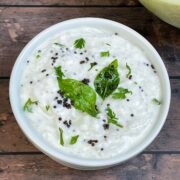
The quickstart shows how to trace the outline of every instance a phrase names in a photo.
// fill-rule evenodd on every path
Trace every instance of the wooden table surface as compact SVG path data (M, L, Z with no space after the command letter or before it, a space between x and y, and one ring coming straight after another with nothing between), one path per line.
M77 180L86 178L93 179L104 180L108 179L112 180L116 179L129 180L148 180L152 179L163 180L180 180L180 86L180 30L173 27L163 22L150 13L135 0L0 0L0 180L19 180L23 179L27 180L36 179L40 180L53 179L77 179ZM145 151L136 157L123 164L108 169L95 171L82 171L70 169L55 162L40 152L28 141L19 128L14 117L9 103L8 92L9 79L12 68L17 56L28 41L41 31L46 28L54 24L64 20L79 17L102 17L120 22L134 29L150 41L158 51L163 59L169 73L172 91L172 97L170 110L165 125L159 135Z

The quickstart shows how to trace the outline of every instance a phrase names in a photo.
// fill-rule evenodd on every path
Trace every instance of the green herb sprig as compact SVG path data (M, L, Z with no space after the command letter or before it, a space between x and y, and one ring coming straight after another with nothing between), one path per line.
M29 98L24 105L23 110L28 112L32 112L32 107L30 106L34 105L38 105L38 101L34 101Z
M103 100L111 94L112 94L115 89L117 88L120 81L118 70L117 71L118 65L118 61L119 60L115 59L106 67L101 70L97 75L94 81L94 86L96 91Z
M41 56L39 52L38 51L35 55L36 60L37 59L40 59Z
M131 70L130 66L126 63L126 67L128 71L127 75L126 73L126 78L129 78L131 74Z
M92 63L90 63L90 68L87 70L89 71L95 66L98 64L95 62Z
M117 118L115 113L114 113L110 107L109 106L106 110L106 113L108 118L108 122L109 124L113 124L119 127L123 128L123 125L122 125L117 122L118 118Z
M153 97L152 102L157 105L161 105L161 103L158 99L154 98Z
M76 143L79 137L79 135L75 135L77 136L72 136L70 142L68 143L72 145Z
M56 45L62 48L66 47L66 46L60 43L53 43Z
M64 72L63 74L61 66L57 66L59 67L54 67L57 77L58 80L61 80L64 76L65 78Z
M85 47L85 40L82 38L75 40L74 43L74 47L77 48L81 49Z
M131 94L132 96L132 91L129 90L121 87L117 89L117 93L116 91L112 96L113 99L125 99L126 98L126 94Z
M64 96L72 100L73 102L73 106L77 109L87 113L95 118L98 113L98 111L96 108L96 94L92 88L90 86L83 83L77 80L73 79L63 79L64 74L63 73L60 66L54 68L57 76L58 85Z
M50 108L50 105L48 103L45 107L45 108L47 112Z
M63 147L64 145L63 132L63 129L59 127L60 137L60 143Z
M105 52L100 52L100 56L103 57L109 57L110 55L109 51L103 51Z

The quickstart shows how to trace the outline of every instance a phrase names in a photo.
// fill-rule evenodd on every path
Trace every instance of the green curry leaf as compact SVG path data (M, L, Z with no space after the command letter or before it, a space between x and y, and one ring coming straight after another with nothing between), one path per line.
M95 66L98 64L95 62L92 63L90 63L90 68L87 70L89 71Z
M109 106L106 110L106 113L108 117L108 120L111 120L109 119L114 120L118 120L118 118L117 118L115 113L114 113L110 107Z
M115 89L117 88L120 81L119 74L117 69L118 65L118 61L116 58L114 61L110 63L107 67L103 68L96 77L94 81L94 84L96 92L100 95L103 100L111 94L112 94Z
M73 106L77 109L87 113L95 118L98 113L98 111L96 108L96 94L93 89L89 86L77 80L73 79L62 79L62 71L58 71L61 69L60 66L55 68L56 73L59 87L65 97L69 98L73 102Z
M110 119L108 121L109 124L113 124L121 128L123 128L123 125L119 124L116 120Z
M23 110L28 112L32 112L32 107L30 106L34 105L38 105L38 101L34 101L29 98L24 105Z

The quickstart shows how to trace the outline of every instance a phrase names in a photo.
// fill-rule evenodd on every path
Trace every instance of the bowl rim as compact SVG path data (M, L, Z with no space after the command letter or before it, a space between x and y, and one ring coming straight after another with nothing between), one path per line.
M121 163L135 156L141 152L153 141L160 131L165 123L169 108L170 104L171 92L169 78L164 64L160 56L152 45L141 35L134 30L120 23L111 20L100 18L88 17L83 18L77 18L64 21L56 24L42 31L38 34L30 41L28 43L23 49L17 58L12 70L10 79L9 88L9 94L11 107L16 120L19 126L28 139L41 151L53 159L63 164L64 162L68 167L68 165L72 167L71 165L75 166L86 167L107 167ZM76 157L72 157L62 153L62 152L57 149L53 149L52 145L49 145L43 142L39 141L31 129L27 125L23 120L21 113L18 110L17 103L13 94L16 83L16 72L18 71L18 67L21 62L23 57L26 53L32 43L45 34L46 32L51 31L59 26L62 26L66 24L88 22L86 21L91 21L101 23L109 24L115 26L124 30L134 36L148 46L149 50L153 53L160 64L165 82L166 99L164 107L164 112L162 113L160 121L154 132L151 137L149 137L147 141L142 143L139 147L134 150L133 153L128 153L124 156L120 157L115 155L116 158L102 159L88 159Z

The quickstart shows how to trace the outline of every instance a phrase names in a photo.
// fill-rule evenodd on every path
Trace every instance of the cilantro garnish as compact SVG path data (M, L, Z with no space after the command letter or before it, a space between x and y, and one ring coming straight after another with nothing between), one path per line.
M79 135L75 135L77 136L72 136L70 141L69 144L71 144L71 145L76 143L79 137Z
M94 85L95 89L98 94L103 100L114 92L118 86L120 79L118 71L118 61L119 60L115 59L107 66L102 69L97 75L94 81Z
M54 67L56 74L58 79L60 80L64 77L64 73L62 71L61 66L57 66L59 67Z
M127 89L121 87L116 90L119 92L115 92L112 96L113 99L125 99L126 98L126 94L132 94L132 91L130 91Z
M108 118L108 122L109 124L113 124L119 127L123 128L123 125L122 125L117 122L118 118L117 118L115 113L114 113L110 107L109 106L106 110L106 113Z
M63 129L59 127L60 137L60 143L63 147L64 146L63 133Z
M109 57L110 55L109 51L103 51L105 52L100 52L100 56L103 57Z
M75 40L74 45L75 48L77 48L81 49L85 47L85 40L82 38Z
M23 108L23 110L28 112L32 112L32 108L31 107L33 104L38 105L38 101L33 101L29 98L26 102Z
M54 44L63 48L66 47L66 46L60 43L54 43Z
M127 75L126 73L126 78L130 78L129 77L131 74L131 70L130 66L126 63L126 67L128 71Z
M45 106L47 112L50 108L50 105L49 104Z
M98 113L98 111L96 107L96 94L92 88L88 85L84 84L84 83L74 79L63 79L63 73L60 66L54 68L57 76L57 81L60 89L65 97L71 99L72 102L73 100L73 106L77 109L87 113L95 118Z

